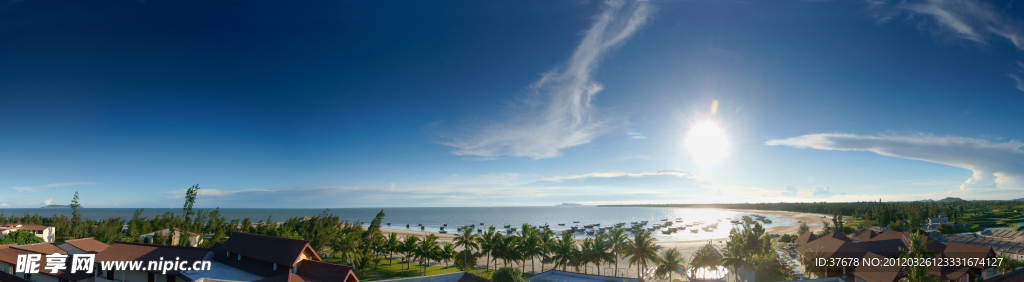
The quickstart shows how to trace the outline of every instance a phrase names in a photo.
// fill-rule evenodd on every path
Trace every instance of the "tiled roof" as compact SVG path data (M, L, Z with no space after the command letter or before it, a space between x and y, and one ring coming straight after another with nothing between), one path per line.
M200 234L189 231L186 231L188 232L184 232L189 234L195 236L201 235ZM183 231L179 228L175 227L172 229L179 232L181 232Z
M951 242L953 243L948 243L945 249L942 253L942 257L957 258L984 258L994 254L991 247L982 246L959 243Z
M870 240L879 234L879 232L869 229L863 228L854 232L855 235L851 237L852 240L861 242L865 242Z
M970 271L969 267L961 266L934 266L928 268L927 273L931 275L934 275L939 278L943 281L949 281L951 280L956 281L966 274Z
M799 253L806 257L810 256L812 252L821 251L821 258L858 258L863 256L866 251L853 243L847 244L851 240L840 233L833 231L833 232L795 249Z
M306 277L322 281L331 281L360 282L353 272L354 267L340 265L307 260L302 260L298 265L297 274L303 277Z
M799 236L794 242L796 244L800 245L804 245L818 238L812 233L814 232L805 232L805 233Z
M160 245L122 242L115 242L115 243L96 255L96 262L109 261L143 261L145 265L150 261L156 261L172 259L179 259L183 261L202 261L210 250L205 248ZM168 271L166 275L171 276L182 276L176 271ZM153 272L162 272L155 269Z
M228 251L239 254L243 256L259 260L285 265L292 265L297 261L301 253L307 249L312 250L308 245L309 241L283 238L250 234L238 232L234 232L224 244L223 248ZM314 250L312 255L315 256L315 260L321 260Z
M899 276L901 275L902 267L896 264L887 266L881 264L879 265L863 265L855 267L854 275L866 281L880 281L889 282L896 281ZM864 258L873 259L873 258L882 259L887 257L885 256L869 252L864 255Z
M1001 275L989 278L984 282L1024 282L1024 268L1021 268Z
M52 243L34 243L36 244L31 244L11 246L9 247L11 248L23 250L36 253L45 254L59 253L60 254L67 254L66 251L62 250Z
M252 282L329 282L327 281L322 281L316 280L291 273L287 273L276 276L254 281Z
M86 252L99 252L109 247L109 245L103 243L90 237L86 238L70 240L64 242Z
M873 240L871 241L890 240L896 240L894 239L902 240L905 238L909 238L911 234L909 233L895 231L889 230L891 231L886 231L879 234L870 240Z
M20 277L4 272L0 272L0 281L5 282L31 282L28 280L26 280Z
M238 253L231 252L230 256L226 253L230 252L224 249L224 243L217 242L210 248L213 253L213 259L216 261L243 271L264 277L274 277L289 273L291 269L291 265L284 265L280 266L276 269L272 266L276 263L245 257L238 259Z
M0 260L13 265L17 264L17 255L22 254L40 254L41 256L39 272L40 275L47 275L62 278L67 280L76 281L88 278L94 275L82 272L73 274L69 272L71 268L72 258L68 257L65 262L66 270L62 270L51 274L49 270L44 269L47 255L36 252L13 248L20 246L2 245L0 248ZM5 281L7 280L0 279L0 281Z

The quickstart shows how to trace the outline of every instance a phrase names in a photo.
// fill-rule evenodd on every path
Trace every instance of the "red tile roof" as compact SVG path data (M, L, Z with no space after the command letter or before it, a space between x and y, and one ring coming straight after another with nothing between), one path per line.
M4 224L0 225L0 227L15 228L20 229L18 230L37 231L42 231L50 227L45 225L28 224L8 223L9 224Z
M322 260L309 245L309 241L250 234L238 232L234 232L224 244L223 248L228 251L250 258L289 266L294 264L299 258L301 253L307 249L311 251L316 261Z
M122 242L115 242L115 243L96 255L96 262L107 261L127 261L131 260L146 261L158 261L162 258L165 260L179 258L184 261L196 261L203 260L209 251L207 248L202 248L160 245Z
M805 233L801 235L796 239L794 243L800 245L804 245L818 238L812 233L814 232L805 232Z
M59 253L60 254L67 254L66 251L62 250L52 243L34 243L36 244L31 244L11 246L9 247L11 248L23 250L36 253L45 254Z
M86 252L100 252L110 246L90 237L86 238L70 240L64 242L68 244L82 250Z
M947 244L941 255L942 257L957 258L979 258L994 257L995 254L991 247L974 245L951 242Z
M864 242L869 241L880 233L876 231L871 229L862 228L854 232L855 235L850 238L854 241Z

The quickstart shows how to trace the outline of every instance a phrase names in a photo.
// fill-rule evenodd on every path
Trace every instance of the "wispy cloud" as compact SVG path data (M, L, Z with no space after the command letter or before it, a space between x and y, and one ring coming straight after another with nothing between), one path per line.
M509 119L502 122L487 125L470 133L448 138L438 143L456 148L452 153L456 155L470 155L483 157L510 156L540 159L560 156L562 149L585 144L621 125L621 120L604 114L591 103L595 95L603 89L603 85L590 77L604 55L627 39L643 26L651 11L646 2L605 1L602 11L595 19L563 70L554 70L543 74L541 79L529 86L530 93L519 102Z
M5 203L0 203L0 207L9 207L11 206Z
M768 140L765 144L826 150L855 151L866 151L886 156L925 161L964 168L973 171L973 176L959 186L961 190L980 189L1010 189L1024 187L1024 152L1020 149L1024 144L1014 140L1003 143L996 143L981 139L952 136L937 136L929 134L894 135L863 135L831 133L805 135L783 139Z
M21 192L30 191L28 192L43 190L41 189L52 188L69 186L80 185L91 185L99 183L85 182L72 182L68 183L56 183L38 186L32 186L12 187L12 189L19 191L17 192Z
M45 200L41 203L45 206L51 205L52 203L52 199L48 199L46 200Z
M962 39L985 45L1000 39L1013 44L1018 50L1024 50L1024 24L1010 16L1003 15L987 1L961 0L935 0L917 1L897 0L891 1L869 0L869 6L877 12L876 17L885 22L904 13L908 14L907 19L918 23L920 27L941 39ZM1008 74L1016 83L1016 88L1024 92L1024 85L1020 78L1024 71L1018 69Z
M798 191L798 189L797 188L793 186L787 185L782 192L781 195L787 197L794 197L797 195Z

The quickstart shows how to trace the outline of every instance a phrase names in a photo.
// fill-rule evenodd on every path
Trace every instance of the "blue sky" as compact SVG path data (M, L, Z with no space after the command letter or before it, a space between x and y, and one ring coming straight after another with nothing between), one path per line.
M1024 194L1024 131L1024 4L1011 1L431 1L400 2L284 1L82 1L20 0L0 5L0 136L0 207L37 207L47 203L66 204L77 190L85 207L180 207L185 188L197 183L202 187L197 206L302 208L341 207L545 205L567 202L594 204L890 200L937 199L950 196L971 199L1011 199Z

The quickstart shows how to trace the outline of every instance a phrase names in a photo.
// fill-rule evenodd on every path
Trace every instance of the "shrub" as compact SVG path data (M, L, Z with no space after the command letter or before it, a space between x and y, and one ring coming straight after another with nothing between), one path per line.
M492 282L523 282L522 274L521 270L517 268L513 267L502 267L495 272L492 276Z
M42 243L45 241L41 238L37 237L34 233L27 231L19 231L21 230L7 233L3 238L0 238L0 245L13 244L23 245L26 244Z
M475 267L478 263L477 262L477 257L473 255L472 250L467 249L463 250L456 255L454 262L455 267L462 271L466 271L471 269Z

